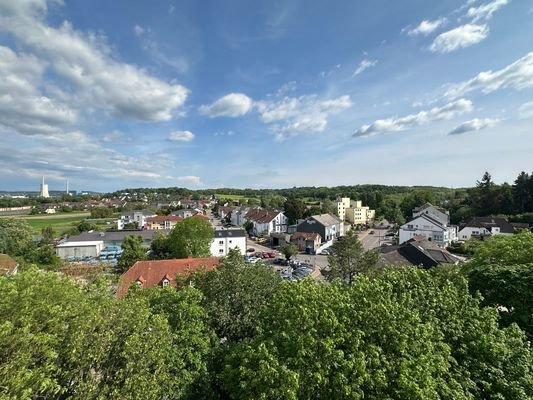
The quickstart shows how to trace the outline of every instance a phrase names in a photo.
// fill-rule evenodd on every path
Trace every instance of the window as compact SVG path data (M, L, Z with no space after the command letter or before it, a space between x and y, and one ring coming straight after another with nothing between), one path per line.
M232 242L232 240L229 240L230 245Z
M162 286L165 287L166 287L170 284L169 283L168 279L164 279L162 282Z
M219 254L224 254L224 249L219 249Z
M219 242L219 245L223 245L224 243L223 239L222 241L221 239Z
M407 226L408 229L412 229L415 227L411 224L410 224L408 225Z

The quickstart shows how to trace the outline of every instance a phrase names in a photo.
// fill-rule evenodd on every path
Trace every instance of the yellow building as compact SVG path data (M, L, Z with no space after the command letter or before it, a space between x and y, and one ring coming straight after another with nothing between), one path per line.
M368 223L374 220L375 216L375 210L370 209L368 206L363 206L361 201L352 201L348 198L343 198L337 203L337 207L339 216L342 220L346 220L355 225L363 225Z

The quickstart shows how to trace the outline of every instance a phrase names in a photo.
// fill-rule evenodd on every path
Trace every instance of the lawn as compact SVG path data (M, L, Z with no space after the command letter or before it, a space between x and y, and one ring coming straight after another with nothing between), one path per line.
M58 235L70 229L86 218L90 216L90 213L64 213L62 214L36 215L13 216L13 218L26 220L33 229L36 235L40 235L43 227L51 226L54 231L54 235Z

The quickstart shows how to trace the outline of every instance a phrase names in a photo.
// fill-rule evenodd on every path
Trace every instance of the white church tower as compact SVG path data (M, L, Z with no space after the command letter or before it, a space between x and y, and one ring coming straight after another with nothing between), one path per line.
M42 183L40 186L40 197L48 198L50 197L48 189L48 184L45 184L44 175L42 178Z

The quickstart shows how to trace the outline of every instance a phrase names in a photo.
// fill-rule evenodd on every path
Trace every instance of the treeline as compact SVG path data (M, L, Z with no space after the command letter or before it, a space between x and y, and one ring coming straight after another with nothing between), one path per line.
M101 278L81 288L60 275L31 269L9 278L0 277L0 397L7 399L53 398L58 399L361 399L530 399L533 395L533 358L528 341L516 322L531 334L533 234L521 234L510 237L492 239L481 244L469 268L441 267L428 271L412 268L385 269L356 275L350 285L340 281L325 285L314 281L283 282L272 269L262 265L245 263L240 255L232 253L217 270L196 273L178 280L178 288L137 289L133 286L126 298L118 299L109 294L109 282ZM469 291L467 279L485 298Z

